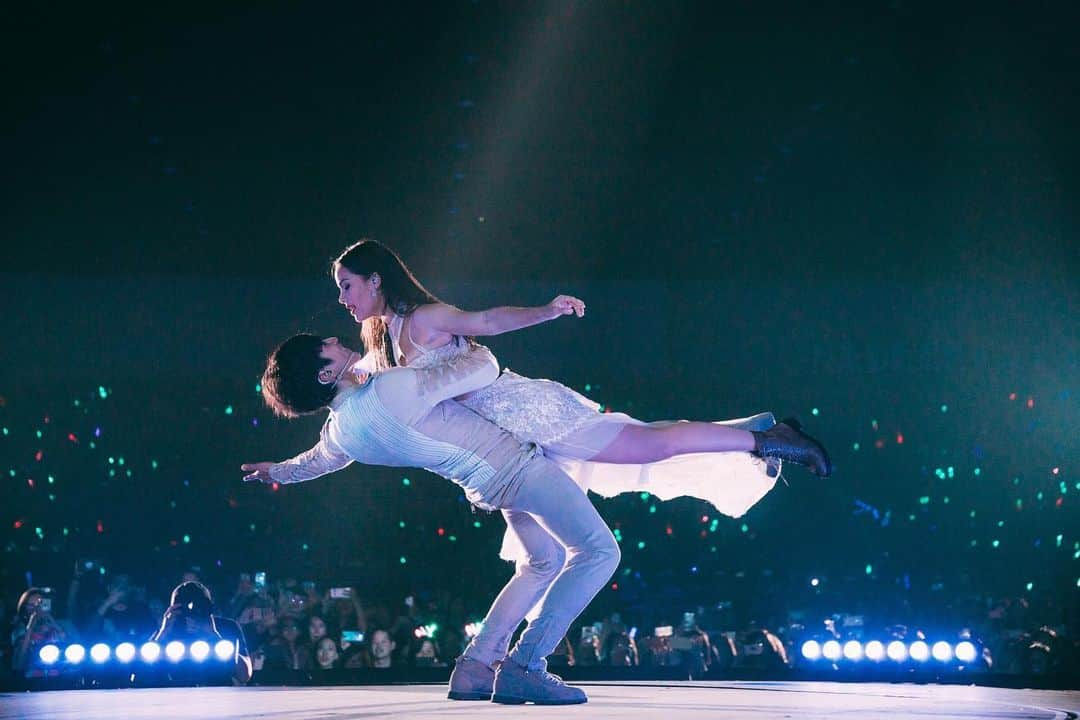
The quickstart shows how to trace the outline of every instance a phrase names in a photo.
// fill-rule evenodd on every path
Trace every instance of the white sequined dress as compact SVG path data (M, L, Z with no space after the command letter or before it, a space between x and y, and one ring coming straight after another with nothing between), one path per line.
M530 379L505 369L495 382L464 397L459 402L523 441L537 444L584 490L591 490L606 498L627 492L646 492L663 500L688 495L708 502L723 514L737 518L744 514L773 488L780 467L769 468L764 460L745 452L702 453L686 454L647 464L615 464L589 461L611 443L626 425L669 425L671 421L646 423L623 413L601 412L599 405L560 383L545 379ZM417 354L408 364L413 367L432 367L469 350L461 338L439 348L426 348L408 337ZM749 417L717 423L751 430L765 430L776 423L772 413L763 413ZM521 558L522 548L508 528L500 555L509 561ZM388 326L395 356L401 359L400 337L404 320L396 315Z

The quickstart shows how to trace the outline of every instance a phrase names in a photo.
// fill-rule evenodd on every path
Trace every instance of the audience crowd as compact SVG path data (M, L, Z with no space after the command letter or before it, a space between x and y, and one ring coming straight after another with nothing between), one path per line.
M198 566L152 582L124 574L101 575L92 562L79 560L65 585L30 587L16 599L5 598L0 611L10 615L10 631L0 649L6 667L18 678L45 674L36 659L37 650L47 643L141 642L162 635L170 619L169 588L178 583L213 586L211 606L220 635L229 638L227 627L234 627L256 678L306 682L339 681L345 675L334 670L393 669L407 673L412 669L450 667L479 627L484 608L468 608L450 593L423 589L402 598L377 597L349 584L308 580L293 576L270 578L263 571L205 580ZM1076 640L1060 607L1051 602L1034 608L1026 597L957 599L956 608L968 620L944 628L939 620L908 626L877 612L860 614L791 607L786 612L754 620L752 612L736 613L728 602L679 609L659 606L609 610L596 617L587 611L549 659L551 667L673 667L693 678L734 669L776 671L805 664L799 649L806 639L915 639L973 640L981 650L978 671L1023 674L1069 671L1080 657Z

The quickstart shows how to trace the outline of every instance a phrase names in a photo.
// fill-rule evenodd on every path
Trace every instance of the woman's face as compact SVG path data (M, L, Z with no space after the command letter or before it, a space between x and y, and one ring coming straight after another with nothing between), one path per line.
M322 669L330 669L339 657L337 649L333 639L324 636L319 642L317 646L316 657L317 662Z
M299 634L299 630L295 623L291 621L289 621L281 627L281 635L289 642L295 641Z
M378 275L374 273L368 277L353 273L339 264L334 271L334 278L339 290L338 302L348 310L356 322L360 322L383 312L385 305L382 293L379 287L381 280Z
M419 649L416 654L416 657L422 657L435 658L436 656L434 645L430 640L424 640L421 644Z
M323 619L317 616L310 618L309 625L309 635L312 641L317 641L326 637L326 625Z

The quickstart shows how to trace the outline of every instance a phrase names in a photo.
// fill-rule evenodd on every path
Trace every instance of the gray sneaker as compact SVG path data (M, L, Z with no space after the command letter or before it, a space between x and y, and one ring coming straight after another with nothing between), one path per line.
M477 660L465 656L461 656L456 659L455 665L450 677L448 698L454 700L477 701L489 701L492 697L495 671L489 666Z
M522 704L530 702L540 705L562 705L587 703L587 696L582 690L568 685L559 677L542 670L530 670L509 659L505 659L495 674L492 702L504 704Z

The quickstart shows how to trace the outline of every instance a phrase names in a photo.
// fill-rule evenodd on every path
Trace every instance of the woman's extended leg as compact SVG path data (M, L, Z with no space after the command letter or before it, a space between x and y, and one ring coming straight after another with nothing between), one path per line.
M599 453L589 459L594 462L624 464L644 464L658 461L680 454L707 452L752 452L755 448L755 438L750 431L713 423L696 421L674 423L662 426L638 425L626 425L611 443Z
M820 443L802 431L798 421L789 419L782 421L765 431L749 431L717 423L697 422L684 422L656 425L626 425L604 449L588 459L593 462L619 464L643 464L655 462L680 454L725 452L749 452L763 458L777 458L807 466L815 474L825 478L832 472L832 466L828 454Z

